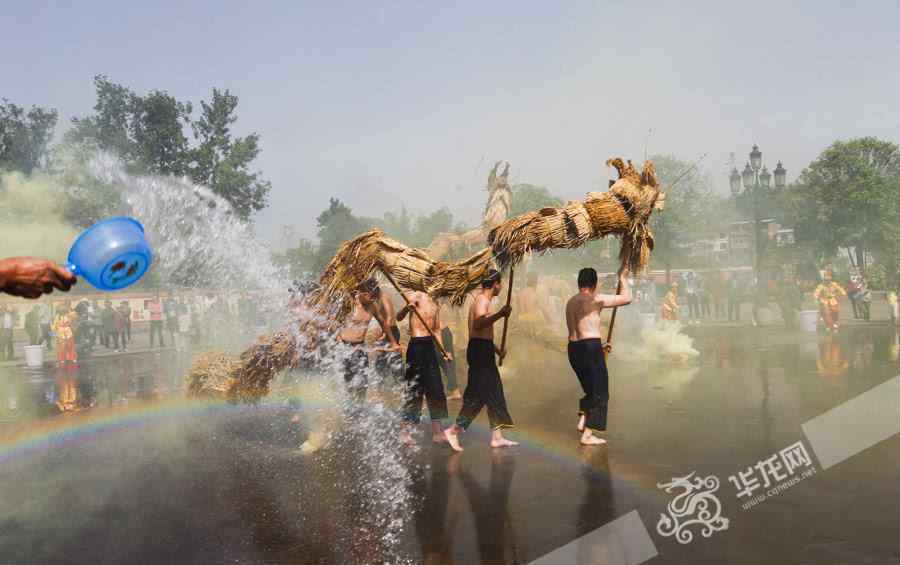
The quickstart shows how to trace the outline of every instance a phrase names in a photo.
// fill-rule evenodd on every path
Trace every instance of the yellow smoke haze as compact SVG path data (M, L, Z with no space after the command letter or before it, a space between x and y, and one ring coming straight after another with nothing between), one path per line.
M77 235L77 230L63 220L61 207L64 201L63 191L47 175L37 174L29 177L19 173L0 174L0 257L23 256L36 256L64 263L70 247Z

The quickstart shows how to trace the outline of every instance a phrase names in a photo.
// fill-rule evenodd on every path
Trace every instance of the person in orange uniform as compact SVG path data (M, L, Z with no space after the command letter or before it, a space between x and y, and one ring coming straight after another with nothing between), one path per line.
M678 320L679 310L679 305L677 301L678 283L673 281L670 289L665 296L662 306L661 316L663 320L676 321Z
M839 302L840 296L846 296L847 294L844 288L840 286L837 282L833 281L830 274L826 274L825 280L818 285L814 293L814 297L819 303L821 315L825 324L826 331L837 331L839 326L840 305Z
M66 362L77 363L73 325L78 315L67 304L61 308L54 320L52 327L56 337L58 362L60 366L64 365Z

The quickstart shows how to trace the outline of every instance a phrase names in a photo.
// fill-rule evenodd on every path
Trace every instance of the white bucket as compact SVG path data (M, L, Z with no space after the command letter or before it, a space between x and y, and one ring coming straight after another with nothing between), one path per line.
M29 367L43 367L43 347L39 345L29 345L24 347L26 365Z
M819 314L819 310L803 310L797 314L799 325L805 331L812 332L816 332Z
M641 327L652 327L655 323L656 314L651 312L652 313L640 313L640 323Z

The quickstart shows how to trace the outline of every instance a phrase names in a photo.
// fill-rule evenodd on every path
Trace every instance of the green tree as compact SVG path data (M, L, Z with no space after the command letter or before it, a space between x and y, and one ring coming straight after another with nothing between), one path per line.
M90 140L77 143L61 143L54 148L48 169L63 189L63 217L74 226L84 229L101 220L124 212L125 208L122 198L124 187L102 181L89 171L88 164L97 150L97 144Z
M448 207L442 207L429 214L420 216L415 219L415 226L410 241L410 245L417 247L425 247L431 244L432 242L439 233L450 232L453 230L453 216Z
M386 212L381 219L373 218L361 218L363 222L383 230L388 236L406 244L411 246L411 240L413 236L413 227L414 217L408 211L403 204L399 212Z
M156 174L181 176L187 173L190 160L188 149L188 142L182 127L190 123L191 103L182 103L164 91L152 91L144 97L132 96L132 116L130 126L130 133L134 143L134 158L151 173Z
M673 182L692 167L691 163L686 162L669 155L657 155L651 157L666 196L665 206L664 210L654 212L651 217L650 225L654 235L654 248L651 258L651 264L661 265L665 270L668 281L672 267L689 263L686 245L689 241L687 234L698 234L698 227L703 226L711 231L715 230L715 226L710 226L708 221L716 216L710 213L710 206L715 200L712 195L709 178L695 168L680 178L677 185L672 186Z
M82 118L72 118L72 128L65 134L66 141L78 143L87 140L93 140L99 148L110 151L118 155L132 171L149 173L182 175L187 173L191 159L187 140L183 131L184 126L190 123L191 104L179 101L164 91L155 90L142 97L126 87L112 82L106 76L98 75L94 79L97 98L93 115Z
M839 247L854 248L857 264L865 269L867 252L881 255L895 266L897 257L898 225L900 221L900 151L896 144L870 137L835 142L822 152L801 174L796 184L790 188L793 213L797 220L797 240L814 244L821 258L829 258L835 255Z
M231 126L237 119L236 113L238 98L227 90L213 89L211 101L201 101L201 113L197 120L191 121L192 104L178 100L165 91L154 90L142 96L102 75L94 78L97 99L92 116L72 118L72 127L65 135L66 142L80 143L90 139L101 149L110 151L119 156L131 172L180 175L190 175L195 182L205 185L232 205L235 214L245 220L266 206L271 184L262 178L261 173L250 168L260 153L259 136L255 133L242 137L232 136ZM187 125L191 125L197 145L193 148L184 132Z
M191 175L195 182L206 185L231 203L236 213L243 219L248 219L252 213L265 207L271 186L269 182L261 179L261 172L251 172L250 165L260 153L259 136L254 133L244 137L232 138L230 127L237 119L235 112L239 99L228 90L223 91L213 88L211 102L201 101L202 115L193 123L194 135L200 144L192 151L193 163Z
M71 128L64 134L64 140L71 143L80 143L89 139L100 148L114 153L127 162L135 158L132 141L129 136L132 101L134 93L125 87L111 82L105 76L99 75L94 77L96 96L93 115L83 118L75 117L71 119Z
M48 146L58 119L57 110L33 106L29 111L3 98L0 102L0 169L14 170L29 174L35 169L44 165L48 155Z
M297 246L273 257L276 264L282 265L288 268L288 271L292 279L301 279L306 277L310 273L316 274L317 262L317 249L313 242L304 238L299 241Z
M342 243L354 237L371 228L372 226L354 215L349 207L336 198L330 198L329 207L321 213L317 218L319 245L316 253L315 270L320 272L335 254Z
M511 186L512 195L509 216L512 217L545 207L556 207L561 206L565 203L562 199L552 195L546 187L523 183Z

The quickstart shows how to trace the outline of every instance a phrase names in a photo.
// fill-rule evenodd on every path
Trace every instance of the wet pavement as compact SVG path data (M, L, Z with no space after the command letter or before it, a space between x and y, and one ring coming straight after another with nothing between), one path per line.
M800 424L897 375L900 340L894 328L876 325L846 327L837 335L787 333L778 328L689 328L701 357L693 366L663 365L612 356L609 447L579 448L575 428L580 390L560 347L517 339L503 379L521 447L506 451L489 450L485 414L464 438L465 453L427 444L403 456L412 472L407 486L415 502L397 539L386 540L374 526L376 508L359 487L379 475L362 457L367 431L349 428L337 432L345 437L309 456L296 449L307 436L312 403L289 404L276 397L257 407L183 401L180 378L191 359L172 350L84 361L78 368L33 370L3 367L0 388L0 563L197 563L528 563L636 509L659 554L648 563L757 564L900 563L900 541L895 534L900 511L895 503L900 492L900 439L893 437L746 510L728 478L804 438ZM656 486L692 472L721 480L717 495L729 528L684 544L658 533L656 525L672 497ZM628 563L621 552L596 547L582 563Z

